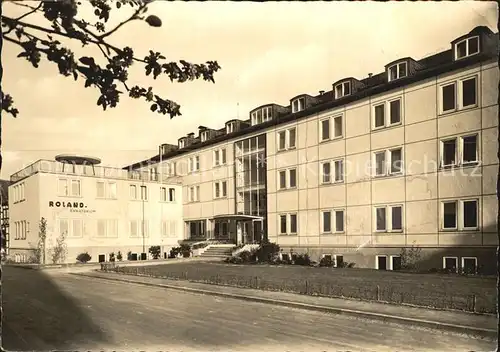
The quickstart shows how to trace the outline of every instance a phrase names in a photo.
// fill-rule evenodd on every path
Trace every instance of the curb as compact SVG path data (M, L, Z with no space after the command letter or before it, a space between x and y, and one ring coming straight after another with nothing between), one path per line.
M206 290L173 285L143 282L139 282L123 278L104 277L78 273L71 273L71 275L81 276L96 279L123 282L141 285L145 286L158 287L193 293L243 300L253 302L271 304L275 305L321 312L340 315L343 314L360 318L369 318L381 321L407 325L418 326L426 328L441 330L483 338L496 340L498 336L497 330L466 326L406 317L363 311L317 305L283 300L279 300L252 296Z

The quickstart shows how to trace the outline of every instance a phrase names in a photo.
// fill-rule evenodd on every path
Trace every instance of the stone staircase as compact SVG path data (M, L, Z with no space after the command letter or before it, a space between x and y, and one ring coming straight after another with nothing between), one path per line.
M224 258L230 256L231 256L235 246L231 245L211 245L198 256L200 257L217 257Z

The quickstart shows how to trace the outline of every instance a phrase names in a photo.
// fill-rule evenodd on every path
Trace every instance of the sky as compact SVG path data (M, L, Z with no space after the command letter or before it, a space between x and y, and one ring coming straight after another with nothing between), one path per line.
M104 111L96 105L98 91L83 87L83 82L61 76L53 65L43 63L37 70L23 59L16 58L20 48L4 41L2 56L3 73L2 90L12 95L20 113L16 119L3 114L3 165L0 178L7 179L10 175L39 159L53 160L56 154L69 153L100 157L104 166L123 167L155 155L161 143L177 144L177 139L191 132L197 133L198 125L220 128L231 118L247 119L252 108L269 103L288 105L290 98L303 93L315 95L321 90L330 91L334 82L345 77L365 78L368 74L382 72L386 64L399 58L409 56L417 60L450 48L450 42L479 25L487 26L497 33L497 6L495 2L462 1L458 2L263 2L165 2L151 4L149 12L162 18L162 27L154 28L141 21L132 22L108 38L113 45L132 47L138 56L143 57L151 50L162 52L171 62L182 59L195 63L217 60L222 68L215 76L215 84L199 81L172 84L166 76L155 80L144 75L143 67L135 64L130 72L130 83L154 87L158 94L180 103L182 115L174 118L150 112L148 104L141 100L131 100L124 97L118 107ZM8 3L3 9L5 16L15 16L25 10ZM85 49L73 44L72 48L78 56L99 54L98 49ZM126 8L112 14L110 28L131 12ZM87 18L94 18L87 5L81 12ZM33 23L44 24L43 18L34 18Z

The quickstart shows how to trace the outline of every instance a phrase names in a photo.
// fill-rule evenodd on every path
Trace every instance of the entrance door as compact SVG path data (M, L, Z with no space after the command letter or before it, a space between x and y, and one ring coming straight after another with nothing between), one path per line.
M253 222L254 230L254 239L255 243L261 243L262 241L262 236L263 226L262 221L255 221Z
M105 262L105 256L104 254L100 254L98 257L98 262L100 263Z
M387 270L387 257L385 256L377 256L378 271L379 270Z

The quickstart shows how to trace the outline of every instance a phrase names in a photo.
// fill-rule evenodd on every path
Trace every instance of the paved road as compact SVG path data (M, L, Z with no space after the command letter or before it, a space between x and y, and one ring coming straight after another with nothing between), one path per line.
M187 293L151 287L104 281L61 273L48 274L40 271L4 267L3 278L3 347L8 350L46 350L53 349L94 350L98 349L176 351L252 351L257 349L275 351L331 351L340 350L371 351L394 350L484 351L493 350L494 343L486 341L393 325L315 312Z

